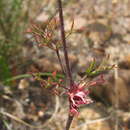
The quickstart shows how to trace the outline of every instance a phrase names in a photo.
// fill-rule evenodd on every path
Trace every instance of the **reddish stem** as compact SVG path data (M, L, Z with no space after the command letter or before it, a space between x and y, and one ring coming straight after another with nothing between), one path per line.
M75 116L72 116L68 115L68 120L67 121L65 130L69 130L74 117Z
M66 65L66 69L70 84L70 87L73 83L72 76L69 63L68 54L66 44L65 34L64 27L64 21L63 16L62 5L61 0L58 0L59 12L60 23L61 37L63 45L64 55Z
M66 41L64 27L64 21L63 17L62 4L61 0L58 0L58 4L59 12L60 23L61 37L63 45L64 55L66 65L66 69L67 75L69 79L69 82L70 88L73 84L72 73L71 72L69 62L68 54L66 45ZM69 130L70 127L73 119L73 116L70 116L69 114L68 119L66 125L66 126L65 130Z
M65 74L65 70L63 65L62 62L59 52L59 51L56 47L56 53L61 67L63 73Z

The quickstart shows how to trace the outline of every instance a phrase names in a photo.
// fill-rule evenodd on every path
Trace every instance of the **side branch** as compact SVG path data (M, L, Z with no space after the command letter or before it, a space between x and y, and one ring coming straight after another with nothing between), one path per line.
M63 73L66 74L65 71L64 67L62 63L61 57L60 56L59 51L60 50L56 49L56 52L59 62L60 65Z

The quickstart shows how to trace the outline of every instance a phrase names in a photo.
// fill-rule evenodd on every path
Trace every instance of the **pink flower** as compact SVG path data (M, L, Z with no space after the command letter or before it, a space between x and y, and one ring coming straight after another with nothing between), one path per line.
M87 85L83 85L74 83L71 87L70 85L70 88L67 93L68 97L69 95L70 109L70 114L73 115L73 116L78 114L78 108L83 104L89 104L93 102L90 98L89 96L89 92L88 87L102 84L104 81L103 76L101 76L100 79L93 81L92 81ZM85 89L86 87L86 91Z

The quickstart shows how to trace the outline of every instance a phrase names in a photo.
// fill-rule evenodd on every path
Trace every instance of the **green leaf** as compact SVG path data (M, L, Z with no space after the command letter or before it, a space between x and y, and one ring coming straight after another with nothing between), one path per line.
M28 78L32 77L32 74L35 76L39 76L37 77L42 76L52 76L52 73L47 72L49 73L42 73L40 72L38 73L27 74L23 74L12 77L5 80L4 79L4 83L8 83L8 82L20 79L24 78ZM64 75L59 74L55 75L58 77L56 78L64 78Z
M11 70L10 72L9 66L6 61L4 57L0 56L0 80L4 81L5 80L11 77ZM10 83L9 81L8 83Z
M88 75L94 70L96 62L95 61L94 59L93 63L92 61L90 65L86 70L86 74Z
M94 59L93 63L92 61L89 67L87 68L85 74L86 72L87 77L94 77L99 75L102 74L106 73L111 70L116 66L114 65L108 65L108 61L110 60L108 60L110 56L108 54L102 61L98 67L96 67L95 63L96 65L96 61Z

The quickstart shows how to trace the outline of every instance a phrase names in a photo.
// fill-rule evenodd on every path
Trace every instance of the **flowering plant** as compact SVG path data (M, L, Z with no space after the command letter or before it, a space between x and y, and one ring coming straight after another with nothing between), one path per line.
M57 0L58 4L59 14L59 20L57 23L55 19L49 22L53 22L53 24L50 24L43 28L40 27L36 25L33 25L31 29L29 31L34 37L37 43L39 43L40 47L42 46L43 47L44 46L49 48L56 52L62 71L66 78L68 82L68 87L64 86L63 83L63 79L58 79L58 81L56 75L57 73L55 72L54 71L50 77L49 76L47 81L38 78L43 86L48 87L52 87L55 93L58 94L57 87L61 86L66 90L65 94L68 96L69 106L69 114L65 129L68 130L69 130L71 124L74 116L77 115L78 115L79 112L78 111L79 107L84 104L89 104L93 102L91 98L89 96L89 87L94 86L101 85L103 84L105 80L104 81L103 73L114 67L108 67L100 65L98 68L95 68L95 60L91 63L89 67L87 68L85 73L86 73L85 77L78 83L75 82L72 76L72 73L70 67L69 61L67 48L66 41L66 34L64 30L64 21L63 17L62 4L61 0ZM55 39L54 27L55 28L57 28L60 27L61 35L61 39ZM94 77L96 76L99 75L99 78L95 80L93 80L89 82L85 82L85 79L88 77ZM64 62L61 60L63 60L60 55L60 49L63 48L64 56L65 65L63 64ZM71 31L69 32L72 32L73 24L75 23L72 23Z

